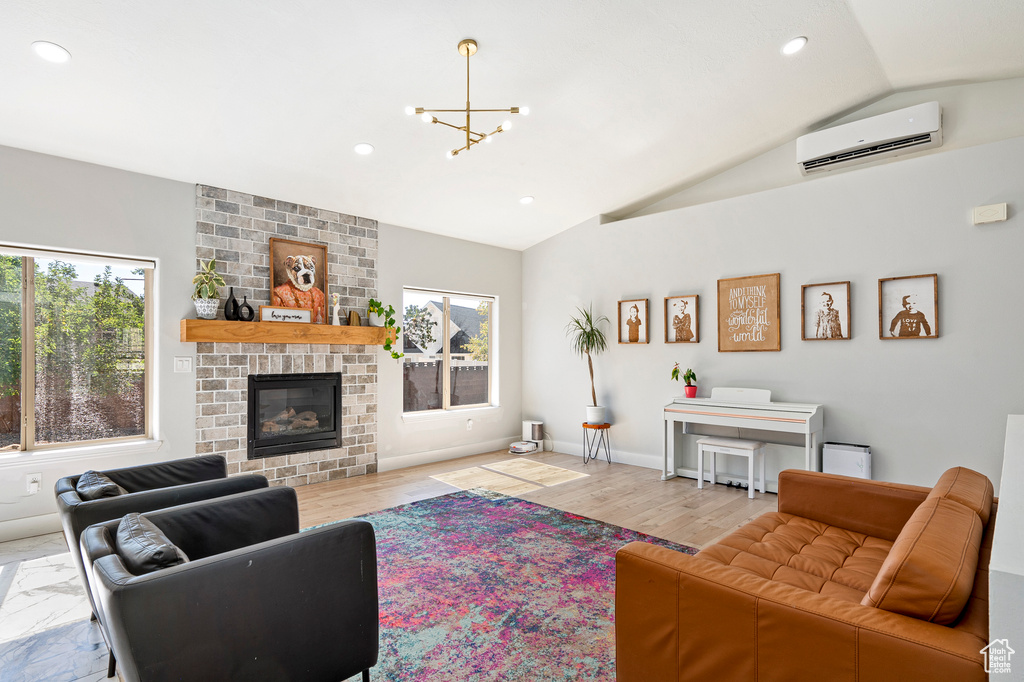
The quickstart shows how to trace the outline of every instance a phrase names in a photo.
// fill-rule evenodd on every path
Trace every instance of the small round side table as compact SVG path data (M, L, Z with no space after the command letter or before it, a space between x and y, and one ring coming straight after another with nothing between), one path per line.
M608 432L610 425L609 423L603 423L595 424L583 422L584 452L583 456L585 464L595 459L599 456L602 445L605 451L607 462L611 463Z

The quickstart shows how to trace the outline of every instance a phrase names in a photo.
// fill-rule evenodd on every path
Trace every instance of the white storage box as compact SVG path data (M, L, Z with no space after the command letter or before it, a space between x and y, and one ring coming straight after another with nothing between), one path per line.
M823 444L822 463L822 472L827 473L867 479L871 479L871 455L869 446L843 443L827 442Z

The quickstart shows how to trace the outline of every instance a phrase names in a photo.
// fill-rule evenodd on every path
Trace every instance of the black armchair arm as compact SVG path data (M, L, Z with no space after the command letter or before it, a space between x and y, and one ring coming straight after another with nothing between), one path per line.
M128 682L191 679L246 680L303 680L309 682L336 682L375 665L378 651L378 613L375 539L372 526L363 520L351 520L203 558L136 578L125 571L117 554L98 558L93 565L96 585L121 673Z

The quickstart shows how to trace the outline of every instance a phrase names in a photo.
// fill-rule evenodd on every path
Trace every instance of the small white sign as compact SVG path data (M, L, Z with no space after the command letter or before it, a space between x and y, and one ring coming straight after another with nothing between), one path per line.
M302 308L295 308L268 306L260 306L260 321L282 322L311 323L311 310Z
M995 204L977 207L973 208L973 224L978 225L999 222L1007 220L1007 203Z

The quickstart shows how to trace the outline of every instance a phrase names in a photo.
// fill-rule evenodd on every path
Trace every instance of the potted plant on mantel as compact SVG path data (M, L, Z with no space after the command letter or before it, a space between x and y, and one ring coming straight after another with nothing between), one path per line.
M197 315L200 319L215 319L219 303L219 293L218 286L226 286L225 282L216 271L216 259L211 259L204 265L200 259L199 273L193 278L194 290L193 299Z
M404 353L400 353L393 349L393 344L397 344L401 327L396 325L395 310L390 304L385 307L382 303L374 299L370 299L368 305L368 318L370 326L384 326L386 333L383 350L390 353L393 359L398 359L404 356Z
M690 398L696 398L697 387L693 382L697 382L697 378L692 368L688 368L682 375L683 380L687 383L684 388L685 397ZM679 364L675 363L673 370L672 368L671 377L672 379L678 381L680 377L680 371Z
M588 310L577 308L578 316L572 316L566 328L566 335L570 338L572 349L581 357L586 357L590 376L592 392L592 406L586 406L587 422L593 424L604 423L605 415L605 407L597 405L592 356L607 349L606 337L599 327L602 322L609 322L606 316L594 317L591 306Z

